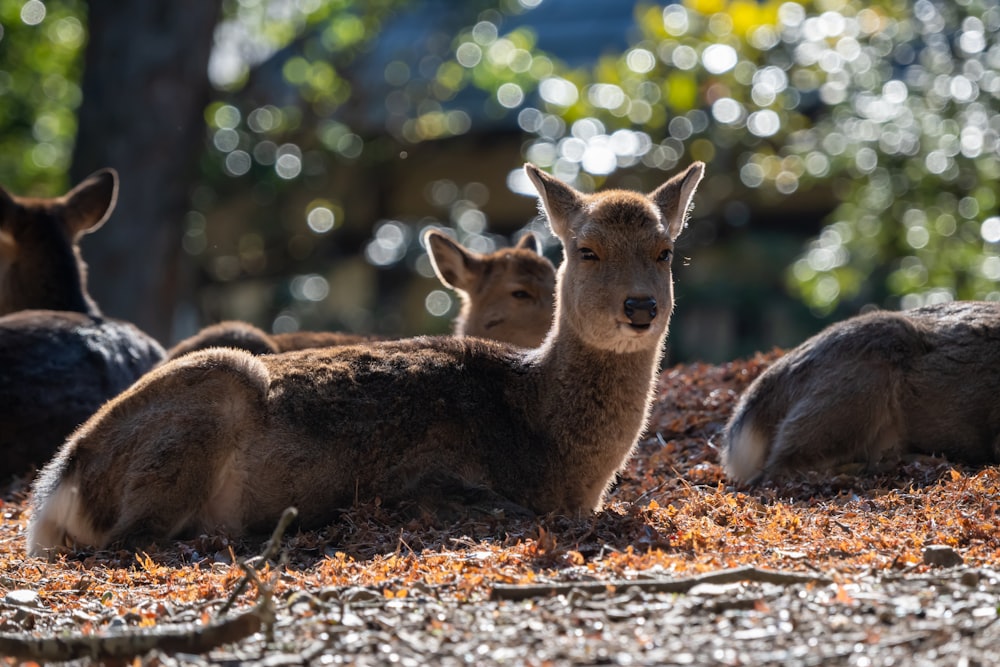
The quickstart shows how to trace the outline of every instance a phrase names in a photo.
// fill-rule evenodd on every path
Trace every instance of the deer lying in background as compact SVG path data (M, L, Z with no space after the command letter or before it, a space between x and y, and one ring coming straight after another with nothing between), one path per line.
M536 347L541 344L552 323L555 270L551 263L541 255L534 234L526 234L514 247L502 249L489 254L481 254L468 250L441 232L431 229L423 235L436 274L444 285L459 292L463 305L454 323L455 335L488 338L524 347ZM269 354L320 347L348 345L373 341L374 337L338 332L299 332L269 334L252 325L237 321L225 321L206 327L195 335L180 342L168 351L167 358L172 359L210 347L231 347L257 354Z
M117 190L117 174L110 169L94 174L64 196L48 200L13 196L0 188L0 476L23 473L49 459L66 437L110 398L126 388L164 356L161 345L129 323L105 319L86 289L86 268L77 246L81 236L100 228L114 207Z
M220 530L235 535L268 531L287 506L297 506L302 527L326 526L345 507L379 498L387 504L409 501L430 512L487 507L542 513L585 513L600 508L608 484L628 459L645 424L673 304L671 256L705 166L697 162L649 195L617 190L585 195L529 164L524 167L538 191L552 229L564 244L565 258L557 274L556 321L540 348L528 350L477 338L424 338L258 356L232 349L213 348L181 357L150 372L76 431L37 479L26 548L33 555L68 542L98 548L112 543Z
M454 324L455 335L488 338L527 348L539 347L552 325L555 283L555 270L551 263L541 255L536 237L530 233L523 236L515 246L484 255L467 249L440 231L429 229L423 236L435 273L444 285L458 292L463 304Z
M873 312L836 323L783 356L749 386L741 398L724 432L724 464L728 475L738 482L753 482L791 471L859 464L868 471L884 470L908 455L944 454L952 460L978 464L1000 462L1000 304L991 302L955 302L900 312Z

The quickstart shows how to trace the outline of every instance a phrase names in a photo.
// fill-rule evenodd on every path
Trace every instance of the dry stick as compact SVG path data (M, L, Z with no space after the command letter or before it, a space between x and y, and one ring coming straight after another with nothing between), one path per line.
M144 654L155 649L168 654L180 652L198 654L206 652L220 645L238 641L259 631L267 618L263 607L270 602L270 594L266 594L253 610L199 627L191 624L158 628L138 633L40 638L35 638L0 633L0 654L15 658L42 662L75 660L83 658L100 659L118 658L125 659Z
M571 592L580 592L593 595L617 589L637 588L643 591L654 593L685 593L698 584L725 584L746 581L784 585L812 583L831 583L830 579L824 576L762 569L751 566L744 566L695 576L668 580L612 580L604 582L577 582L523 585L498 584L493 587L491 594L491 600L508 600L515 601L557 594L567 594Z
M213 621L203 626L188 624L160 627L140 632L130 632L121 634L36 638L13 634L0 633L0 655L40 662L77 660L82 658L101 659L128 659L156 650L169 654L181 652L195 654L204 653L218 646L238 641L272 625L274 621L274 610L271 603L272 590L262 584L251 567L241 562L245 576L220 612L224 613L249 582L253 582L260 593L260 599L251 610L238 615ZM287 508L283 514L262 556L261 563L271 559L277 553L284 530L298 514L295 508Z
M264 551L257 562L261 567L269 560L275 557L279 549L282 537L285 531L298 514L296 507L287 507L281 516ZM230 595L218 612L219 617L224 614L232 607L237 597L243 592L250 581L250 576L244 576ZM249 574L246 564L240 561L241 567Z

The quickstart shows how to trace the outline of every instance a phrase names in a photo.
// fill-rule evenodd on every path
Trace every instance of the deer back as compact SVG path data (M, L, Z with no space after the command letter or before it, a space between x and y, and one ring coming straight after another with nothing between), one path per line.
M979 463L1000 461L1000 374L1000 304L989 302L956 302L900 312L876 311L834 324L780 358L748 387L737 405L724 433L724 464L731 479L750 482L798 470L829 470L845 464L859 464L868 471L884 469L897 463L901 457L915 454L944 454L957 461Z

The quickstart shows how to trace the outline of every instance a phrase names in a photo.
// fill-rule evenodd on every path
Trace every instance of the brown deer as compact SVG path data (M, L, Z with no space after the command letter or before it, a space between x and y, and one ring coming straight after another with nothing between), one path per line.
M100 547L117 542L221 530L234 535L268 531L287 506L297 506L302 527L324 526L353 503L381 499L385 504L411 503L430 512L492 508L529 513L587 513L599 508L611 479L627 461L645 425L673 303L671 256L705 166L696 162L647 196L621 189L585 195L531 165L524 166L539 194L551 228L563 243L565 259L557 273L556 320L542 346L530 350L477 338L435 337L256 356L238 350L214 348L184 356L152 371L77 430L37 478L26 549L35 556L64 543Z
M431 229L423 235L435 272L443 284L459 292L463 305L454 323L455 335L484 337L524 347L536 347L541 344L552 323L555 270L551 263L541 255L534 234L527 234L512 248L501 249L489 254L480 254L465 248L441 232ZM210 347L231 347L257 354L270 354L319 347L347 345L373 341L376 337L337 332L299 332L269 334L250 324L237 321L224 321L204 328L198 333L180 342L168 351L167 360Z
M70 433L92 415L104 402L121 391L162 358L165 353L158 343L129 323L104 318L86 288L86 268L77 245L80 237L99 228L114 209L117 191L117 174L111 170L98 171L62 197L46 199L13 196L0 188L0 425L0 476L24 473L49 459Z
M423 235L435 273L443 284L459 293L463 304L454 324L455 335L488 338L528 348L539 347L552 325L555 280L555 268L540 253L536 237L530 233L523 236L515 246L484 255L467 249L440 231L429 229Z
M724 432L723 459L727 474L735 481L751 483L799 470L854 467L870 472L888 469L907 456L942 454L953 460L975 464L1000 463L1000 302L955 302L900 312L877 311L837 322L780 358L748 387L742 396Z

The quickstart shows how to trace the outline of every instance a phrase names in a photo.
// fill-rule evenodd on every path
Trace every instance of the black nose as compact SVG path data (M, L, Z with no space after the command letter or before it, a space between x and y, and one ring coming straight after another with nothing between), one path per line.
M655 299L648 297L637 298L635 297L629 297L624 302L624 312L631 324L639 326L645 326L650 324L657 314L657 305Z

